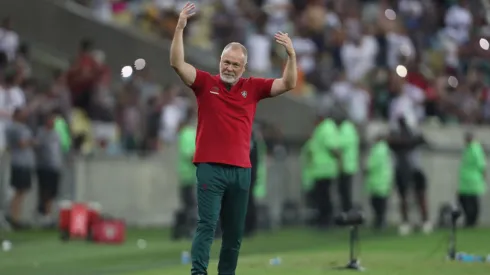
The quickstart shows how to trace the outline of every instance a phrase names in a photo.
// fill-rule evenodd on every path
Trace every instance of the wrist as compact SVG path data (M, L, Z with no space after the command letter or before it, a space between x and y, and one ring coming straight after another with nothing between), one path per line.
M291 58L295 58L296 57L296 53L294 52L290 53L288 53L288 57Z

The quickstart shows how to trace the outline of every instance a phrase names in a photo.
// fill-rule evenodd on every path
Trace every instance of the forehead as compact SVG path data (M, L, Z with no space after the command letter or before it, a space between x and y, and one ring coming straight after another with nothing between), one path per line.
M221 58L222 61L226 61L231 62L243 64L245 60L245 56L242 50L240 49L228 49L224 51L223 52Z

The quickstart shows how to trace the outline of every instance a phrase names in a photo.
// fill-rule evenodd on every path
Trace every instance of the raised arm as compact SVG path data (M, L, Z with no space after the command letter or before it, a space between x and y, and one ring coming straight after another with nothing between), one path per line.
M297 67L296 56L295 51L293 47L292 42L287 33L278 32L275 36L276 42L284 46L286 50L288 56L285 68L282 77L274 80L272 86L270 95L273 97L280 95L295 88L297 81Z
M196 78L196 69L191 65L185 62L184 53L183 32L189 18L195 14L195 4L187 3L183 9L180 14L178 23L175 30L173 39L171 44L170 55L170 64L171 66L186 85L190 87L194 82Z

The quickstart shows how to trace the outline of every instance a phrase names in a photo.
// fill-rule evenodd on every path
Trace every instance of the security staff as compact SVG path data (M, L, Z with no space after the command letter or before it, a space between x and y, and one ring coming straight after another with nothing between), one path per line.
M314 131L309 145L312 154L311 173L311 178L314 182L315 205L318 211L316 219L316 225L320 227L326 227L331 226L333 210L331 198L331 188L332 182L336 180L338 175L339 146L337 125L333 119L320 117L319 122Z
M359 136L355 124L351 121L346 119L342 116L340 116L336 119L339 129L339 142L341 158L340 160L341 164L341 169L338 180L338 191L341 202L341 206L343 213L352 209L352 184L354 177L357 173L359 168Z
M393 177L393 168L390 149L385 139L382 135L379 135L369 152L366 167L366 180L365 185L370 197L371 206L374 213L373 227L377 230L381 229L385 226L385 222L388 198L391 192Z
M192 161L194 156L195 150L196 131L194 111L193 109L189 109L179 131L178 142L178 171L180 187L180 192L181 208L176 215L176 222L174 230L174 238L189 237L192 233L196 217L196 200L195 196L196 174L196 167Z
M462 156L459 174L459 189L458 187L459 202L462 208L465 218L465 227L473 227L477 225L480 211L479 198L484 194L486 189L485 179L486 157L482 145L474 137L472 133L466 133L465 140L466 146Z

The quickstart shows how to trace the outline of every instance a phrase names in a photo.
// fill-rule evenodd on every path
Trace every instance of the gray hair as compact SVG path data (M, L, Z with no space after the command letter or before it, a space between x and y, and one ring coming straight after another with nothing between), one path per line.
M225 51L230 50L228 49L235 50L240 49L243 53L244 54L245 64L247 64L248 58L248 51L244 45L240 43L236 42L232 42L228 44L224 47L224 48L222 52L221 57L222 57Z

